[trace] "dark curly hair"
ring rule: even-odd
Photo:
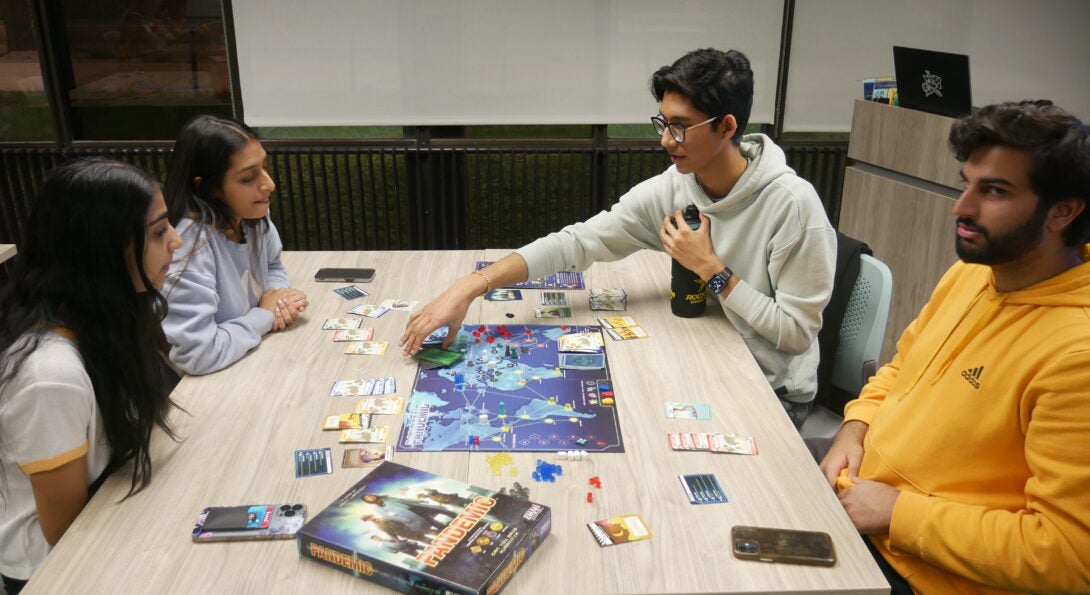
[[[1067,246],[1081,245],[1090,239],[1090,128],[1076,117],[1047,100],[1028,100],[990,105],[956,122],[950,131],[949,143],[959,161],[964,162],[980,147],[1003,146],[1030,152],[1033,157],[1029,173],[1030,184],[1041,201],[1038,208],[1043,211],[1062,199],[1074,198],[1083,200],[1088,206],[1064,231],[1064,240]]]

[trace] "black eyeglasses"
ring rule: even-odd
[[[660,114],[650,118],[652,124],[657,133],[661,136],[668,128],[671,136],[676,142],[683,143],[685,139],[686,131],[709,123],[715,120],[717,116],[696,124],[690,125],[672,123],[668,123]]]

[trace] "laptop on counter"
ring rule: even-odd
[[[971,113],[972,109],[969,58],[965,55],[896,46],[893,47],[899,106],[952,117],[960,117]]]

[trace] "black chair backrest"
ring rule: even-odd
[[[826,407],[838,414],[843,414],[843,406],[846,401],[857,396],[839,394],[831,382],[832,373],[839,342],[840,329],[852,290],[860,273],[860,254],[873,254],[868,245],[837,231],[837,256],[833,288],[831,298],[823,312],[822,327],[818,335],[820,354],[820,361],[818,371],[818,391],[815,403]]]

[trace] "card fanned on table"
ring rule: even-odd
[[[296,536],[300,555],[352,575],[402,592],[482,595],[496,593],[535,552],[551,530],[551,510],[545,506],[387,461],[374,468],[368,475],[307,522]],[[541,567],[536,571],[553,572]]]
[[[619,544],[648,539],[652,537],[652,533],[639,515],[626,515],[601,520],[586,524],[588,528],[598,542],[600,546],[605,547]]]

